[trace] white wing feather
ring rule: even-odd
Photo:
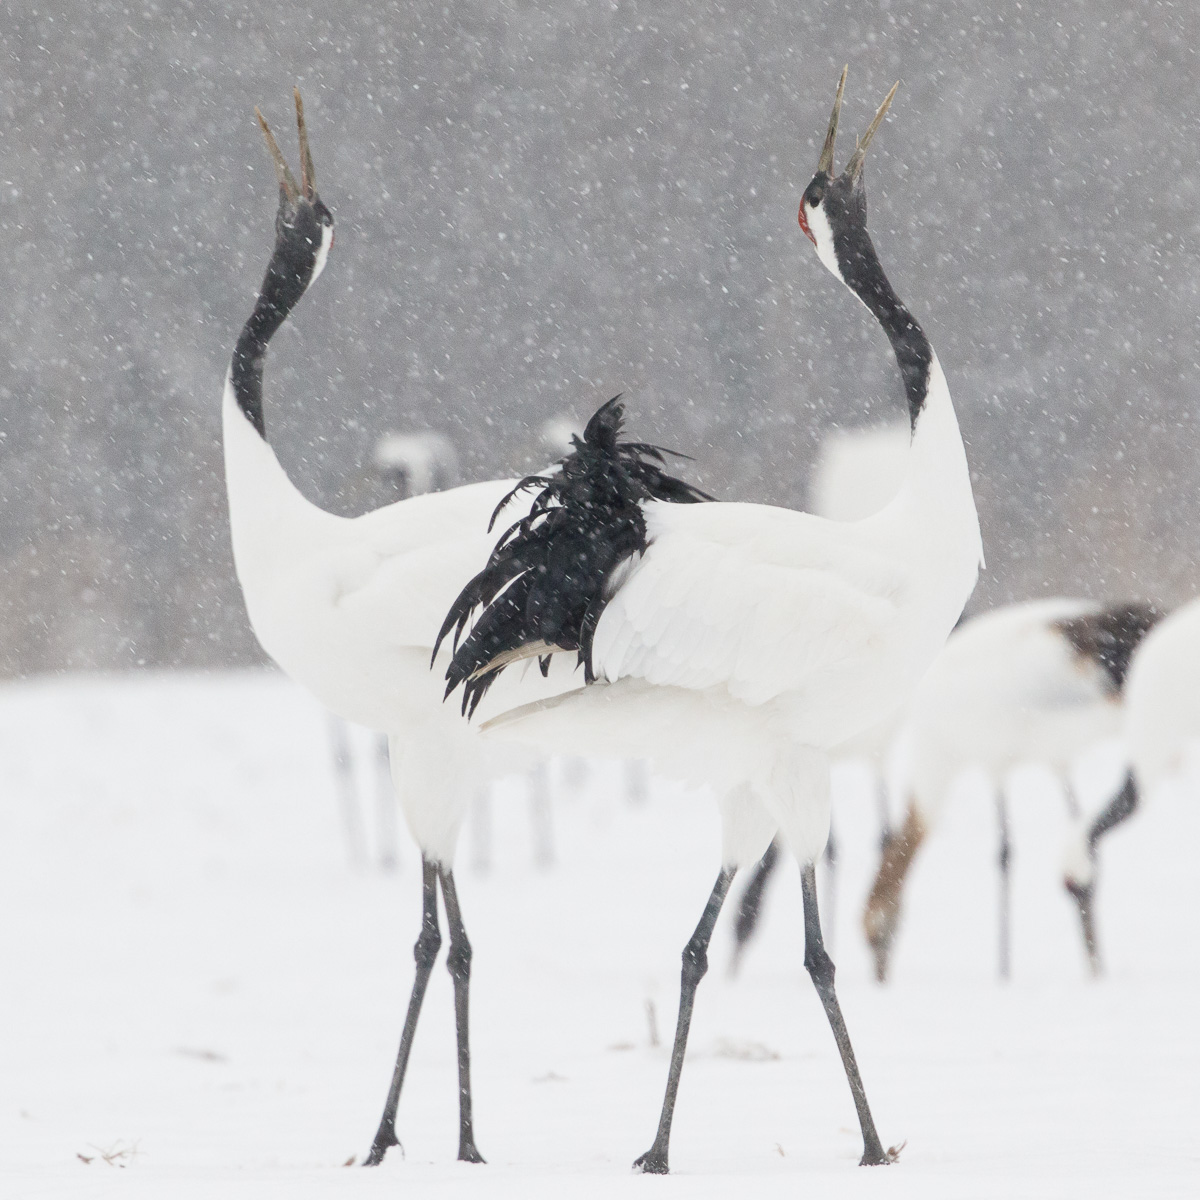
[[[846,526],[835,526],[792,510],[740,504],[682,505],[651,503],[646,510],[650,546],[605,609],[595,634],[592,659],[598,675],[610,681],[637,677],[655,685],[702,689],[724,685],[737,700],[760,705],[783,693],[806,689],[823,675],[867,659],[895,616],[897,595],[904,589],[905,574],[894,560],[849,535]]]

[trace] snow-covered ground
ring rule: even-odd
[[[717,823],[710,802],[661,783],[640,807],[621,799],[617,769],[600,770],[554,805],[557,866],[536,871],[522,782],[503,788],[495,803],[495,865],[483,876],[461,864],[460,891],[476,957],[472,996],[478,1142],[489,1166],[458,1165],[450,978],[439,966],[430,988],[400,1111],[403,1148],[375,1172],[343,1166],[368,1147],[379,1116],[411,978],[419,896],[416,852],[406,843],[396,875],[350,869],[334,796],[325,715],[274,674],[37,681],[0,690],[0,1196],[311,1197],[873,1196],[899,1198],[1200,1196],[1200,951],[1195,884],[1200,805],[1166,795],[1105,844],[1098,915],[1109,977],[1088,982],[1072,909],[1057,881],[1063,806],[1036,773],[1024,779],[1015,807],[1015,980],[1005,987],[994,980],[994,836],[991,807],[962,795],[916,868],[892,986],[875,987],[856,926],[876,836],[864,781],[843,771],[836,796],[844,869],[833,942],[841,998],[885,1145],[908,1142],[896,1167],[859,1170],[855,1117],[830,1033],[802,965],[798,878],[789,870],[771,895],[766,926],[736,981],[726,978],[731,917],[723,919],[701,991],[675,1125],[670,1178],[634,1176],[628,1165],[652,1140],[666,1067],[666,1048],[650,1044],[649,1000],[664,1039],[673,1028],[679,956],[717,870]]]

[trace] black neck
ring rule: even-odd
[[[266,439],[262,393],[264,360],[269,342],[305,292],[312,273],[312,241],[294,237],[294,226],[284,225],[282,217],[277,226],[276,246],[262,283],[254,310],[241,332],[232,358],[231,382],[239,408],[261,436]]]
[[[883,327],[891,343],[905,387],[911,424],[914,429],[928,393],[933,350],[922,329],[893,290],[883,270],[864,223],[856,222],[834,230],[835,252],[843,280],[860,298]]]

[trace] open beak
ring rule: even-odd
[[[870,125],[858,144],[855,151],[847,165],[846,172],[852,179],[856,179],[861,172],[867,149],[870,143],[882,122],[899,86],[899,80],[893,86],[879,107]]]
[[[297,183],[260,109],[256,107],[255,112],[275,168],[279,186],[291,204],[296,204],[301,197],[310,202],[316,198],[315,181],[315,172],[305,124],[302,100],[298,88],[293,88],[300,147],[301,183]]]
[[[823,171],[832,177],[834,173],[834,155],[837,130],[839,120],[848,68],[848,63],[842,70],[837,87],[833,109],[817,168],[818,172]]]

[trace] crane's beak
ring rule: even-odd
[[[834,173],[834,154],[836,137],[846,79],[848,71],[848,64],[843,69],[840,76],[831,117],[817,169],[818,173],[823,171],[832,177]]]
[[[294,87],[294,99],[296,112],[300,150],[301,184],[305,198],[311,201],[316,197],[315,178],[315,171],[307,134],[302,101],[298,87]]]
[[[852,180],[856,180],[861,172],[867,149],[876,132],[880,126],[887,111],[899,87],[899,80],[893,86],[879,107],[869,127],[859,142],[855,151],[847,165],[846,172]]]
[[[316,198],[315,172],[304,119],[303,104],[298,88],[293,88],[300,147],[301,183],[297,183],[260,109],[256,107],[255,112],[274,165],[280,189],[290,203],[295,204],[302,197],[310,202]]]

